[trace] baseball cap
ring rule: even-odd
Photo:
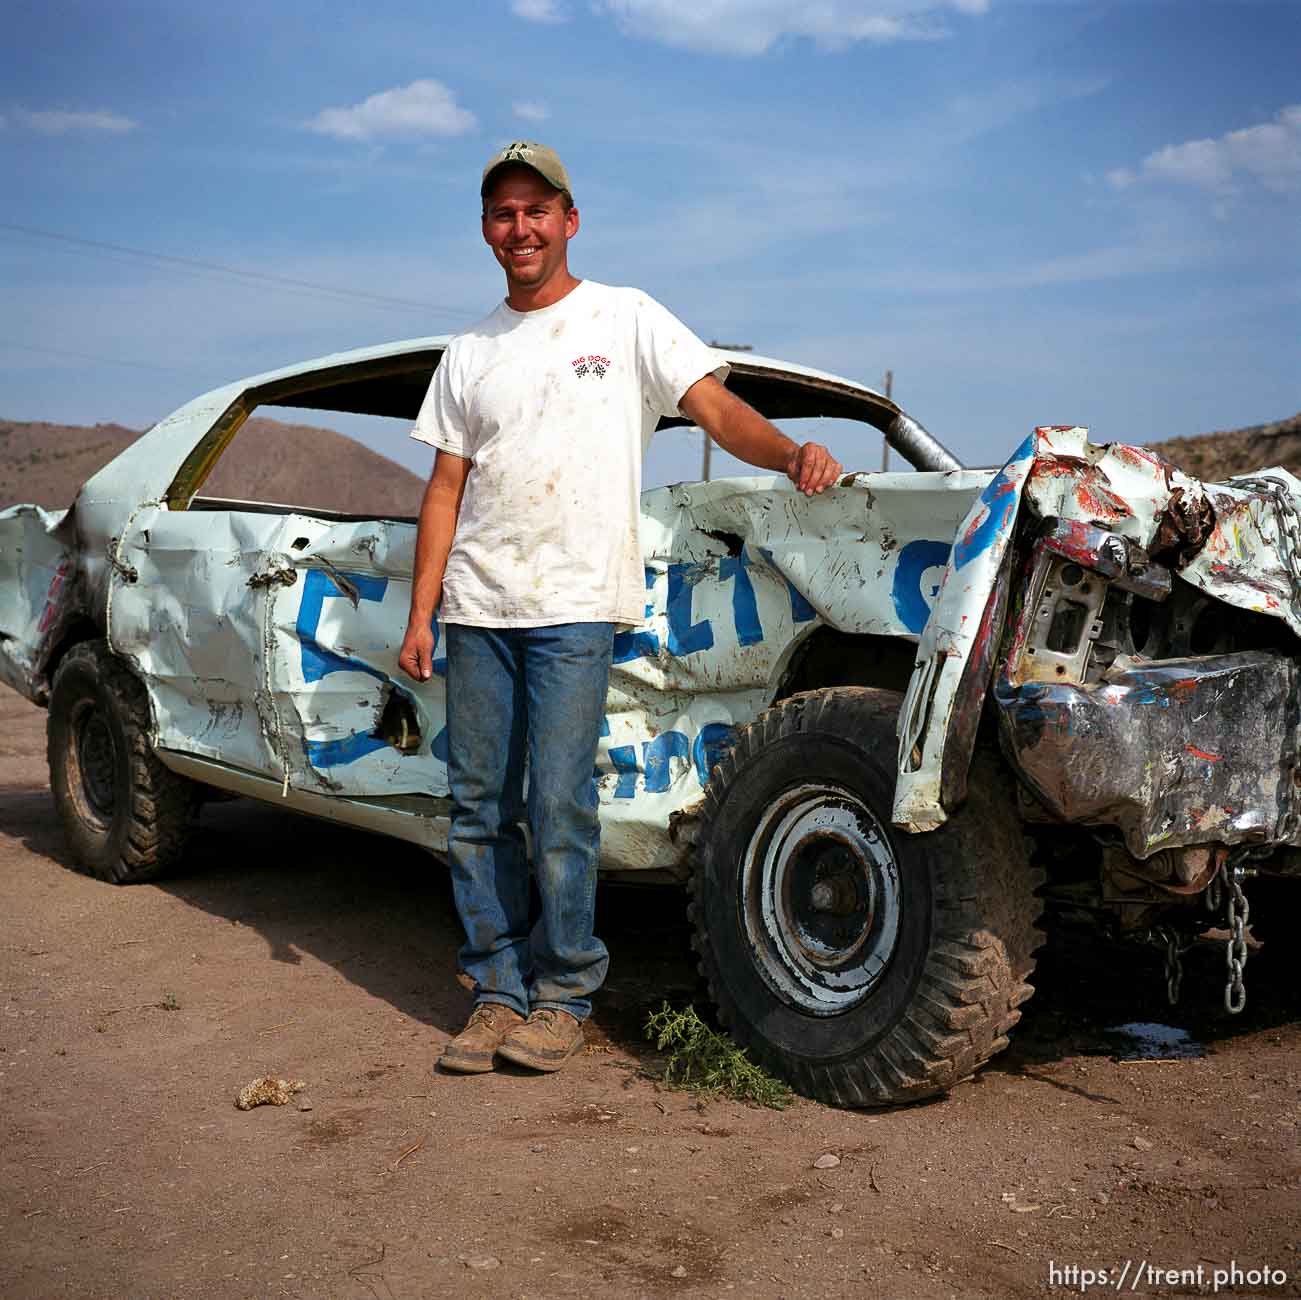
[[[491,175],[501,166],[511,164],[524,165],[534,170],[556,189],[568,192],[572,198],[573,191],[566,169],[556,153],[545,145],[531,141],[516,141],[509,144],[490,159],[483,172],[481,187],[481,196],[486,193]]]

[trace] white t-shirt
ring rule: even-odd
[[[725,380],[728,367],[671,313],[641,291],[584,281],[550,307],[521,314],[504,302],[484,320],[450,342],[424,400],[411,437],[472,461],[444,577],[441,617],[446,622],[493,627],[528,627],[573,622],[641,623],[647,596],[638,530],[642,456],[660,417],[679,414],[678,401],[695,382],[710,372]]]

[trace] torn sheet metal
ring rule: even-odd
[[[775,478],[721,481],[651,491],[642,498],[647,619],[618,634],[597,767],[603,826],[602,861],[607,870],[676,869],[689,847],[670,833],[672,823],[699,803],[711,768],[734,734],[767,706],[799,645],[818,626],[913,638],[925,623],[953,528],[989,474],[859,476],[811,500]],[[396,666],[409,606],[415,527],[391,520],[343,524],[292,513],[255,538],[220,547],[247,601],[265,600],[266,636],[258,647],[255,616],[245,628],[250,650],[263,656],[267,753],[289,793],[354,800],[447,795],[443,630],[435,625],[434,677],[415,684]],[[197,744],[171,728],[165,737],[168,749],[200,752]],[[407,747],[385,725],[384,718],[406,718]],[[143,653],[141,659],[165,691],[167,674]],[[285,562],[294,570],[293,582],[279,574]],[[155,634],[154,646],[175,643]]]
[[[35,505],[21,505],[0,512],[0,680],[31,699],[43,700],[44,685],[40,668],[40,647],[55,625],[68,588],[75,578],[75,557],[62,529],[68,511],[49,512]]]
[[[1285,470],[1276,468],[1205,488],[1216,522],[1198,553],[1180,569],[1181,576],[1210,596],[1236,608],[1264,614],[1284,620],[1295,634],[1301,637],[1301,525],[1298,521],[1298,506],[1301,502],[1301,481]]]
[[[1140,860],[1172,847],[1205,843],[1278,842],[1290,839],[1297,819],[1298,673],[1292,660],[1262,651],[1114,666],[1094,688],[1070,683],[1032,682],[1016,688],[1001,680],[995,691],[1004,746],[1017,771],[1052,814],[1066,822],[1120,828],[1129,853]]]
[[[136,670],[149,691],[157,753],[175,769],[211,783],[317,812],[332,800],[348,819],[380,830],[386,816],[408,818],[392,832],[411,838],[414,807],[436,825],[446,808],[446,742],[442,676],[418,685],[396,669],[407,613],[415,526],[398,520],[348,521],[272,504],[209,501],[198,495],[205,476],[255,406],[285,402],[338,410],[414,411],[446,339],[425,339],[350,352],[261,375],[205,393],[160,422],[84,484],[77,501],[76,574],[89,593],[87,619]],[[766,477],[659,490],[645,495],[646,622],[619,634],[598,765],[607,868],[670,867],[685,853],[670,831],[699,801],[711,767],[732,735],[769,705],[800,649],[819,627],[913,641],[925,626],[957,525],[990,475],[960,471],[952,456],[879,393],[823,372],[743,354],[733,358],[735,384],[780,416],[826,414],[874,424],[936,473],[847,476],[842,484],[810,502],[784,481]],[[14,648],[47,592],[59,559],[51,552],[51,571],[12,604],[8,680],[32,695],[35,671],[28,637],[21,662]]]
[[[946,563],[934,613],[921,636],[914,673],[899,719],[899,755],[893,821],[912,832],[936,828],[946,819],[943,797],[946,748],[958,749],[957,765],[950,756],[950,784],[964,790],[965,769],[994,654],[1001,631],[999,580],[1019,516],[1021,496],[1044,430],[1038,430],[1019,446],[1003,467],[988,481],[957,529],[951,556]],[[961,780],[953,777],[954,766],[961,766]]]
[[[961,537],[989,539],[980,565],[962,565],[961,543],[947,567],[935,615],[921,640],[917,665],[901,717],[899,769],[893,820],[909,830],[930,830],[942,824],[963,790],[954,774],[964,768],[973,715],[983,701],[989,678],[981,661],[1003,629],[990,615],[1000,594],[998,559],[1017,527],[1033,527],[1041,520],[1054,536],[1057,553],[1067,558],[1075,546],[1079,561],[1108,581],[1153,600],[1162,599],[1170,570],[1224,603],[1279,617],[1296,632],[1301,575],[1301,531],[1295,515],[1301,484],[1283,471],[1267,471],[1265,481],[1206,487],[1145,449],[1117,444],[1093,446],[1082,427],[1041,427],[1017,452],[963,523]],[[1052,673],[1075,677],[1082,666],[1068,656],[1049,666]],[[1080,605],[1090,622],[1100,616],[1102,587]],[[1014,659],[1026,649],[1013,645]],[[1090,558],[1089,547],[1104,548]]]
[[[396,520],[345,521],[212,503],[177,512],[157,502],[136,507],[114,544],[109,571],[109,635],[114,649],[132,661],[150,691],[159,753],[175,770],[245,793],[278,791],[290,806],[320,813],[323,800],[335,800],[338,820],[355,822],[430,844],[445,842],[447,784],[443,634],[436,624],[435,676],[416,684],[396,666],[409,608],[415,526]],[[700,802],[711,769],[738,729],[769,705],[801,644],[819,627],[915,640],[927,621],[954,532],[990,474],[960,471],[941,474],[855,475],[811,500],[773,476],[657,489],[642,498],[646,619],[618,634],[597,768],[606,870],[679,870],[690,846],[670,831]],[[410,821],[417,809],[431,825],[419,831]]]

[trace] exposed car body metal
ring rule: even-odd
[[[964,541],[987,529],[989,557],[1018,530],[1031,541],[1011,604],[1017,612],[995,670],[994,695],[1005,754],[1052,820],[1117,828],[1135,860],[1185,845],[1250,843],[1295,844],[1298,831],[1298,698],[1295,647],[1281,628],[1271,647],[1217,654],[1235,626],[1234,610],[1277,620],[1298,633],[1295,519],[1301,484],[1285,471],[1208,488],[1139,447],[1093,447],[1080,428],[1042,428],[1013,456],[961,527]],[[940,825],[953,806],[943,778],[948,749],[962,749],[959,720],[982,707],[990,681],[979,639],[1012,574],[989,561],[965,572],[956,547],[934,613],[921,640],[919,661],[904,709],[896,819],[922,831]],[[1123,593],[1120,613],[1142,600],[1148,622],[1167,600],[1179,610],[1165,614],[1164,654],[1115,636],[1114,593]],[[1208,625],[1198,646],[1195,621]]]
[[[217,501],[196,496],[204,477],[258,403],[414,412],[446,340],[436,339],[355,352],[264,375],[206,393],[162,421],[85,484],[67,521],[22,506],[0,516],[0,548],[21,595],[0,594],[0,672],[25,695],[42,699],[54,645],[38,631],[64,607],[54,574],[78,573],[83,597],[78,615],[99,626],[149,688],[156,753],[172,769],[205,782],[441,848],[445,845],[447,800],[443,659],[436,649],[432,680],[415,684],[395,664],[408,610],[416,526],[403,518],[357,520],[261,503]],[[681,834],[721,747],[771,701],[800,649],[818,628],[912,640],[921,631],[954,528],[989,475],[961,470],[955,458],[887,398],[837,377],[744,354],[733,356],[731,385],[776,417],[819,413],[855,417],[881,430],[903,454],[935,469],[921,474],[853,475],[814,500],[772,476],[659,488],[643,497],[647,621],[618,635],[598,767],[606,870],[683,869],[689,838]]]
[[[824,414],[854,418],[880,430],[921,472],[853,474],[812,500],[773,476],[676,485],[643,494],[646,621],[618,635],[598,767],[606,871],[685,873],[692,818],[719,752],[796,678],[801,657],[821,632],[908,645],[916,666],[902,713],[894,821],[912,832],[936,829],[962,800],[981,715],[992,698],[1008,759],[1048,819],[1118,827],[1135,860],[1181,846],[1249,841],[1299,843],[1295,767],[1298,689],[1293,661],[1273,645],[1151,658],[1108,640],[1118,610],[1195,598],[1269,619],[1301,634],[1297,507],[1301,484],[1284,472],[1207,487],[1137,447],[1091,445],[1082,427],[1038,428],[997,472],[968,470],[891,401],[860,385],[804,368],[737,353],[730,385],[771,417]],[[52,662],[78,627],[103,635],[148,687],[156,752],[170,768],[207,783],[438,848],[445,847],[447,802],[443,658],[428,683],[413,683],[395,664],[409,605],[415,522],[200,497],[202,482],[254,406],[275,404],[412,416],[447,340],[425,339],[338,355],[215,389],[169,415],[85,484],[67,513],[19,505],[0,514],[0,679],[42,703]],[[1071,565],[1092,575],[1090,591],[1063,583]],[[872,663],[856,663],[853,680],[875,682]]]

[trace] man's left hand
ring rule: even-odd
[[[786,474],[799,490],[810,496],[819,493],[834,483],[842,472],[842,466],[823,445],[807,441],[791,457],[786,468]]]

